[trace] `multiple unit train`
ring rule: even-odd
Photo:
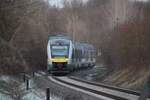
[[[94,67],[96,62],[96,52],[95,48],[91,45],[86,43],[80,43],[72,41],[69,37],[61,35],[57,35],[53,36],[49,36],[49,38],[47,48],[48,61],[47,62],[47,68],[48,72],[53,74],[54,73],[58,73],[63,72],[68,73],[75,70],[83,68],[92,67]]]

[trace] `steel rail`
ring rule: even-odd
[[[51,77],[57,81],[61,82],[62,83],[75,87],[83,90],[91,92],[95,94],[103,96],[116,100],[128,100],[128,99],[117,96],[103,92],[92,89],[90,89],[86,87],[81,86],[71,83],[67,82],[56,77]]]
[[[112,90],[116,90],[117,91],[126,93],[131,94],[138,96],[142,95],[141,94],[139,91],[135,91],[127,89],[120,88],[115,86],[111,86],[100,83],[93,82],[85,80],[75,77],[69,76],[71,77],[67,77],[69,78],[73,80],[74,80],[85,83],[96,86],[107,88]],[[147,97],[150,98],[150,95]]]

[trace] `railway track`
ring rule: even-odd
[[[114,86],[112,86],[100,83],[88,81],[87,80],[83,80],[83,79],[71,76],[71,77],[68,78],[78,81],[87,83],[93,85],[101,87],[108,88],[114,90],[115,90],[126,93],[131,94],[138,96],[142,95],[141,94],[140,91],[135,91],[127,89],[121,88]],[[150,98],[150,95],[147,97]]]
[[[115,87],[113,87],[105,85],[94,83],[79,79],[78,79],[74,77],[52,77],[53,80],[55,80],[55,82],[59,82],[59,84],[63,85],[60,83],[66,84],[68,88],[69,87],[73,87],[84,90],[85,91],[92,92],[90,93],[98,95],[103,96],[108,98],[104,100],[108,100],[111,99],[116,100],[138,100],[140,95],[140,93],[133,91],[128,90]],[[146,100],[150,100],[149,98]],[[99,98],[101,98],[100,96]]]
[[[109,94],[108,94],[104,92],[98,91],[94,89],[90,89],[90,88],[78,85],[71,83],[65,81],[60,79],[60,78],[53,77],[54,79],[62,83],[66,84],[70,86],[72,86],[79,89],[76,90],[81,89],[85,91],[92,92],[90,93],[92,94],[88,93],[89,94],[92,96],[98,95],[100,96],[95,96],[101,99],[112,100],[129,100],[121,97],[120,97]],[[81,91],[80,90],[80,92],[81,92]],[[93,95],[94,94],[96,95]]]
[[[73,90],[79,91],[86,94],[99,98],[101,100],[138,100],[140,95],[140,92],[132,91],[133,90],[124,89],[116,87],[103,84],[92,82],[80,79],[81,78],[73,77],[62,77],[48,76],[48,80],[49,79],[57,84],[64,86],[68,88],[75,89]],[[150,95],[148,99],[145,100],[150,100]],[[41,74],[44,75],[44,73]]]

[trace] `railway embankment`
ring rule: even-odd
[[[86,70],[82,70],[75,73],[72,75],[74,76],[82,78],[86,80],[98,82],[119,87],[133,90],[138,91],[144,90],[143,89],[144,85],[145,85],[147,80],[150,75],[150,68],[144,68],[134,69],[134,67],[122,68],[114,70],[113,71],[107,68],[103,67],[94,67],[96,68]]]
[[[102,80],[102,82],[109,84],[112,84],[119,87],[126,88],[130,89],[135,90],[141,91],[146,83],[146,80],[147,82],[149,75],[150,77],[150,68],[142,68],[136,69],[133,67],[130,67],[122,69],[117,69],[115,70]]]

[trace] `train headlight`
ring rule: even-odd
[[[51,59],[49,59],[48,62],[49,65],[53,64],[52,63]]]

